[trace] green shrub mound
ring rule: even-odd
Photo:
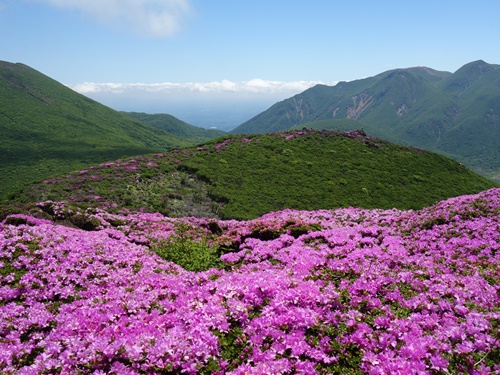
[[[156,154],[118,160],[28,186],[11,197],[13,201],[28,203],[48,200],[59,201],[64,200],[85,206],[96,206],[114,211],[125,210],[159,212],[172,217],[194,216],[233,219],[250,219],[272,211],[287,209],[311,210],[344,207],[419,209],[446,198],[483,191],[496,185],[492,182],[473,173],[458,162],[435,153],[394,144],[367,135],[362,131],[342,132],[310,129],[248,136],[228,136],[194,147],[176,150],[163,154]]]

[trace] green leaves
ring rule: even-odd
[[[176,230],[174,235],[165,240],[158,241],[151,245],[151,249],[162,258],[168,261],[175,263],[188,271],[198,272],[222,266],[216,246],[210,244],[208,239],[197,233],[193,232],[193,229],[187,224],[178,222]]]

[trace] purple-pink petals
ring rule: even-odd
[[[476,195],[453,198],[417,212],[349,209],[306,211],[283,210],[249,221],[216,221],[222,233],[214,236],[208,229],[213,219],[171,219],[158,214],[140,213],[121,215],[95,209],[77,213],[100,223],[91,232],[24,215],[9,216],[0,226],[0,371],[5,374],[75,373],[88,374],[152,374],[156,373],[217,374],[325,374],[329,373],[404,374],[460,373],[487,374],[498,372],[500,303],[500,189],[492,189]],[[191,238],[207,239],[211,245],[224,249],[225,268],[193,273],[162,259],[150,250],[150,244],[177,235],[178,227],[191,228]],[[50,210],[60,220],[70,213],[64,203],[44,202],[39,207]]]

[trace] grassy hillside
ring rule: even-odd
[[[500,149],[497,144],[500,137],[500,65],[487,64],[483,61],[475,61],[464,66],[454,73],[442,72],[423,67],[391,70],[369,78],[348,82],[341,82],[334,86],[318,85],[290,98],[276,104],[233,130],[234,134],[246,134],[263,133],[301,127],[310,122],[322,120],[348,119],[359,121],[370,134],[392,142],[409,145],[437,152],[453,158],[486,177],[500,181]]]
[[[75,92],[54,80],[23,64],[16,64],[0,61],[0,174],[2,178],[0,184],[0,197],[26,182],[45,178],[56,173],[70,171],[107,160],[113,160],[122,156],[148,153],[193,144],[179,137],[140,122],[111,109]]]
[[[137,158],[119,160],[28,187],[17,195],[17,201],[32,202],[47,200],[66,200],[80,204],[103,207],[113,210],[127,209],[160,212],[170,216],[208,216],[243,219],[254,218],[264,213],[288,208],[307,210],[346,207],[418,209],[445,198],[482,191],[496,185],[477,175],[451,159],[438,154],[393,144],[356,132],[317,131],[306,130],[247,136],[229,136],[206,143],[201,146]]]
[[[195,143],[201,143],[224,135],[227,133],[221,130],[207,129],[191,125],[169,114],[150,114],[135,112],[121,112],[135,119],[177,136],[188,139]]]

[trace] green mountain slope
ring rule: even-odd
[[[0,196],[4,195],[16,187],[28,181],[46,178],[56,173],[69,171],[107,160],[113,160],[121,156],[141,154],[194,144],[179,137],[133,119],[109,108],[73,91],[60,83],[25,65],[0,61],[0,176]]]
[[[206,129],[191,125],[169,114],[150,114],[135,112],[121,112],[126,115],[142,122],[148,124],[172,134],[187,139],[196,143],[201,143],[216,138],[220,137],[226,134],[226,132],[213,129]]]
[[[367,136],[362,132],[348,132],[304,130],[247,136],[229,136],[208,142],[201,146],[159,154],[119,160],[28,187],[14,198],[22,202],[36,202],[48,199],[56,201],[65,200],[79,204],[118,210],[123,209],[157,211],[170,216],[211,216],[242,219],[255,218],[267,212],[289,208],[311,210],[353,206],[369,208],[385,208],[418,209],[449,197],[478,192],[496,186],[490,181],[477,175],[457,162],[438,154],[391,143]]]
[[[483,61],[475,61],[464,66],[454,73],[442,72],[423,67],[391,70],[370,78],[349,82],[341,82],[334,86],[318,85],[275,105],[233,130],[232,133],[240,134],[263,133],[288,129],[311,121],[334,119],[350,119],[359,121],[370,134],[394,142],[420,147],[450,156],[489,178],[500,180],[500,66],[488,64]]]

